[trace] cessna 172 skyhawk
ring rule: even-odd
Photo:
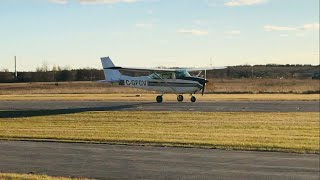
[[[199,76],[202,70],[196,69],[162,69],[158,68],[154,69],[130,68],[121,67],[115,66],[109,57],[102,57],[101,60],[104,71],[105,78],[105,82],[109,82],[113,83],[116,82],[122,85],[129,87],[142,89],[159,92],[162,94],[156,97],[156,101],[160,104],[163,100],[163,95],[167,93],[173,93],[177,95],[177,99],[180,103],[184,100],[183,94],[191,94],[191,99],[190,97],[191,102],[196,102],[196,97],[192,95],[197,92],[202,91],[202,95],[204,94],[205,86],[208,80]],[[135,77],[123,75],[119,71],[136,72],[144,72],[149,73],[149,76],[143,76]],[[197,71],[200,73],[196,76],[191,76],[188,72],[195,72]]]

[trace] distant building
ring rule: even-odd
[[[320,79],[320,73],[314,73],[312,77],[312,79]]]
[[[313,77],[313,73],[294,73],[293,76],[293,78],[300,79],[311,79]]]

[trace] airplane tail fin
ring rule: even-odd
[[[111,82],[116,82],[120,81],[121,73],[117,70],[111,69],[109,68],[115,67],[115,66],[109,57],[103,57],[102,56],[101,61],[103,67],[105,78],[106,81]]]

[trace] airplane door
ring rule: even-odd
[[[175,80],[176,80],[176,77],[174,71],[172,74],[172,79]]]

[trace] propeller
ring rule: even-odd
[[[202,84],[203,85],[202,90],[202,97],[204,95],[205,87],[207,82],[210,82],[207,80],[205,78]]]

